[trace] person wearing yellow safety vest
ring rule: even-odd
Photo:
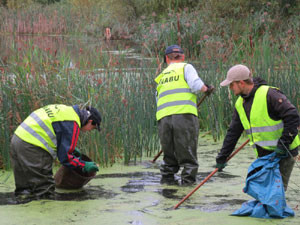
[[[197,98],[196,93],[201,92],[211,91],[211,87],[205,85],[198,75],[194,67],[190,64],[184,62],[184,54],[182,49],[177,45],[173,45],[166,48],[164,59],[168,66],[163,72],[156,77],[155,81],[157,84],[157,93],[156,91],[157,107],[156,118],[158,122],[158,129],[161,146],[164,154],[163,159],[163,163],[160,169],[162,176],[161,183],[172,184],[178,184],[178,179],[175,178],[175,174],[179,171],[180,167],[184,167],[181,174],[181,185],[189,185],[195,183],[198,169],[197,150],[199,130],[199,126],[197,104]]]
[[[287,190],[289,180],[295,161],[295,159],[298,154],[298,147],[300,143],[298,132],[300,121],[298,112],[296,108],[278,88],[268,86],[265,80],[258,77],[252,78],[249,68],[244,65],[239,64],[230,68],[227,73],[227,78],[219,85],[224,86],[229,86],[235,95],[239,97],[236,102],[234,111],[231,123],[224,140],[223,145],[216,158],[216,167],[221,171],[226,165],[226,160],[233,150],[243,131],[247,134],[254,149],[257,157],[262,157],[275,152],[280,156],[287,155],[280,160],[279,167],[283,182],[285,191]]]
[[[11,148],[10,153],[16,187],[15,192],[15,196],[20,199],[31,198],[43,198],[54,194],[55,187],[54,182],[52,168],[53,161],[58,157],[61,164],[71,169],[80,169],[84,172],[93,172],[98,171],[98,166],[93,162],[89,162],[83,161],[80,157],[81,154],[78,148],[75,149],[80,131],[86,132],[95,129],[100,130],[101,116],[97,109],[90,107],[81,110],[78,105],[70,106],[59,104],[48,105],[34,111],[19,125],[15,131],[11,141]]]

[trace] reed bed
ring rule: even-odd
[[[10,139],[16,127],[34,110],[48,104],[58,103],[70,105],[79,104],[83,105],[90,104],[99,109],[103,118],[102,133],[83,134],[79,142],[81,150],[87,153],[103,166],[111,165],[118,160],[123,159],[124,163],[134,162],[145,154],[149,155],[159,148],[156,131],[155,114],[155,104],[153,75],[155,70],[141,62],[140,68],[135,68],[121,55],[112,54],[108,51],[97,51],[89,57],[94,61],[88,61],[84,54],[79,55],[78,62],[74,61],[74,66],[70,68],[71,56],[66,54],[60,53],[52,55],[42,49],[32,45],[22,50],[11,48],[11,52],[18,52],[12,60],[18,63],[9,65],[1,74],[0,94],[1,112],[0,116],[1,122],[1,147],[0,154],[3,159],[5,169],[9,167],[9,145]]]
[[[104,2],[88,0],[71,0],[69,1],[63,1],[60,3],[47,5],[33,4],[27,7],[21,8],[10,8],[0,7],[0,33],[5,34],[16,34],[20,35],[24,34],[47,35],[80,35],[99,36],[104,39],[105,28],[109,27],[113,33],[113,38],[128,38],[129,34],[132,30],[127,18],[126,20],[125,18],[130,16],[125,6],[119,6],[119,10],[123,11],[123,15],[119,15],[117,11],[115,16],[105,8],[111,7],[109,3],[105,1]]]
[[[103,166],[108,166],[121,159],[126,163],[135,162],[143,156],[152,154],[159,149],[155,117],[156,106],[154,97],[155,91],[155,84],[153,80],[157,73],[156,69],[157,63],[156,59],[148,60],[127,59],[126,54],[130,49],[113,52],[103,48],[97,48],[93,51],[78,49],[78,54],[74,57],[62,52],[49,54],[49,51],[33,45],[28,45],[21,50],[17,46],[11,48],[12,55],[10,59],[14,63],[1,70],[0,99],[2,111],[0,116],[1,124],[1,137],[0,142],[3,147],[0,152],[5,168],[9,167],[9,158],[8,154],[10,138],[14,130],[33,110],[48,104],[59,103],[72,105],[77,104],[91,104],[99,109],[103,117],[102,133],[84,134],[79,141],[81,150],[88,154]],[[216,140],[223,137],[228,127],[236,98],[227,88],[220,88],[219,84],[225,77],[226,72],[230,66],[236,63],[245,63],[251,68],[255,76],[261,76],[271,85],[279,87],[299,109],[300,98],[299,88],[299,65],[296,60],[300,57],[296,50],[292,53],[283,51],[276,47],[270,48],[271,43],[266,40],[254,42],[255,48],[251,54],[240,58],[234,55],[225,63],[221,61],[211,63],[208,59],[202,63],[192,61],[204,81],[215,86],[217,90],[202,104],[199,115],[201,131],[210,131]],[[241,45],[233,49],[233,53],[240,51]],[[284,65],[280,59],[286,60]]]
[[[191,10],[185,7],[180,13],[170,10],[167,19],[162,22],[156,22],[154,18],[149,18],[141,17],[139,23],[139,31],[135,37],[145,47],[143,53],[157,58],[159,64],[163,58],[163,53],[166,46],[173,44],[178,44],[183,47],[188,62],[194,64],[199,73],[200,77],[208,84],[212,84],[217,87],[215,92],[201,108],[199,117],[202,128],[212,130],[213,137],[216,139],[223,137],[229,125],[236,97],[226,88],[219,88],[220,82],[226,77],[226,73],[229,68],[235,64],[244,64],[251,68],[254,76],[259,76],[266,80],[270,85],[279,87],[296,106],[300,110],[299,99],[299,92],[297,89],[299,82],[299,57],[300,53],[299,38],[299,16],[295,16],[288,19],[283,17],[286,21],[279,21],[281,17],[277,17],[268,12],[268,8],[256,12],[241,20],[230,20],[231,17],[226,18],[218,17],[211,12],[203,13],[203,11]],[[211,13],[210,17],[207,15]]]
[[[208,69],[203,69],[202,66],[196,66],[200,75],[204,81],[217,87],[213,95],[209,97],[209,101],[205,102],[208,104],[204,110],[200,111],[201,124],[207,129],[208,127],[213,130],[213,135],[216,140],[224,136],[231,120],[232,111],[234,107],[234,103],[237,97],[233,95],[228,88],[220,87],[220,83],[226,76],[227,71],[232,65],[241,63],[247,65],[252,71],[254,77],[258,76],[266,80],[269,85],[277,87],[283,92],[296,107],[300,110],[299,83],[300,79],[299,75],[300,67],[299,62],[295,61],[299,56],[300,50],[299,46],[294,45],[290,53],[280,50],[280,44],[274,46],[274,44],[267,41],[262,42],[258,41],[255,44],[255,49],[253,55],[237,57],[234,55],[225,63],[220,62],[216,64],[211,64]]]
[[[5,44],[11,48],[4,49],[5,55],[0,62],[0,105],[2,109],[0,113],[0,144],[5,147],[0,149],[0,158],[5,168],[9,168],[9,158],[8,154],[10,138],[15,128],[31,111],[45,105],[54,103],[92,105],[99,109],[103,117],[102,133],[84,134],[79,141],[81,149],[103,166],[111,165],[119,159],[126,163],[134,162],[144,155],[151,155],[160,148],[156,128],[155,113],[156,107],[154,78],[162,69],[163,53],[167,45],[179,44],[183,47],[188,62],[193,64],[204,82],[215,86],[216,90],[201,106],[199,115],[201,131],[210,132],[216,141],[224,136],[229,125],[236,98],[227,88],[220,88],[219,83],[225,78],[227,70],[233,65],[241,63],[250,67],[254,76],[260,76],[273,86],[279,87],[300,111],[299,75],[300,65],[299,15],[292,16],[280,27],[280,19],[265,10],[257,11],[241,20],[231,18],[217,17],[210,12],[204,13],[200,10],[192,10],[187,8],[175,12],[169,9],[168,16],[159,22],[156,13],[147,18],[143,16],[131,27],[114,22],[119,31],[112,29],[112,33],[126,35],[134,30],[135,32],[129,35],[138,47],[140,55],[147,58],[131,57],[132,50],[125,44],[114,46],[115,52],[110,49],[111,42],[103,42],[104,36],[99,35],[96,43],[92,44],[79,38],[71,50],[63,51],[69,43],[61,35],[57,42],[50,38],[45,45],[44,38],[37,36],[29,40],[20,39],[16,34],[13,38],[14,42]],[[102,29],[108,25],[102,19],[108,15],[91,6],[81,7],[80,1],[73,1],[80,4],[71,10],[67,7],[51,8],[39,17],[41,9],[31,8],[33,17],[28,17],[28,11],[20,12],[13,17],[12,11],[6,16],[1,12],[0,32],[5,33],[64,34],[79,33],[83,36],[89,34],[103,34]],[[26,27],[18,29],[21,20],[26,20]],[[46,31],[42,24],[49,26]],[[52,16],[54,21],[46,21]]]

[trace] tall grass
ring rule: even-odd
[[[15,42],[5,45],[12,47],[8,50],[4,49],[5,55],[0,61],[6,66],[1,67],[0,102],[1,106],[0,119],[1,144],[0,155],[5,167],[9,167],[8,151],[10,138],[15,128],[31,111],[44,105],[53,103],[74,104],[91,104],[99,109],[103,116],[103,128],[101,134],[95,133],[83,135],[80,140],[80,147],[103,165],[110,165],[120,158],[126,163],[134,161],[145,154],[149,155],[159,148],[155,117],[154,78],[162,69],[163,53],[166,46],[177,43],[183,47],[187,61],[194,65],[203,81],[216,87],[215,91],[201,106],[199,117],[201,130],[210,131],[215,139],[221,138],[225,133],[229,125],[236,97],[226,88],[220,88],[219,84],[225,77],[227,70],[234,64],[243,63],[250,67],[254,76],[262,76],[270,85],[279,87],[300,110],[299,84],[300,56],[299,33],[300,22],[298,14],[287,17],[281,17],[271,11],[273,3],[263,3],[259,9],[245,15],[239,20],[237,15],[241,12],[245,12],[245,8],[240,7],[227,17],[212,10],[212,0],[196,10],[177,8],[185,1],[171,1],[172,5],[176,5],[176,10],[165,9],[166,15],[147,12],[149,16],[141,16],[136,22],[131,21],[130,16],[123,22],[115,16],[109,17],[108,4],[99,8],[99,0],[93,5],[91,0],[80,1],[72,0],[57,5],[41,8],[37,6],[21,11],[7,11],[1,8],[0,32],[4,33],[67,34],[96,35],[99,41],[93,45],[86,44],[81,40],[68,52],[62,51],[68,43],[62,37],[55,43],[50,40],[45,46],[43,37],[33,38],[32,42],[22,41],[15,36]],[[104,38],[103,27],[111,27],[113,36],[132,38],[142,56],[150,56],[150,60],[142,59],[132,59],[126,54],[130,49],[120,45],[119,50],[126,53],[112,52],[109,47],[110,43],[100,41]],[[27,21],[22,29],[18,28],[23,20]],[[127,11],[131,12],[134,8],[126,6]],[[137,16],[142,14],[136,9]],[[156,3],[149,0],[150,5]],[[167,4],[166,0],[161,4]]]
[[[104,39],[104,32],[106,27],[112,28],[113,39],[122,38],[128,38],[133,29],[130,23],[132,9],[126,5],[121,1],[118,5],[102,0],[66,0],[59,3],[48,5],[31,4],[26,7],[20,8],[8,8],[0,7],[0,33],[9,34],[18,34],[61,35],[79,35],[98,36],[102,39]]]
[[[9,159],[8,155],[10,138],[17,125],[21,123],[33,110],[48,104],[59,103],[71,105],[78,104],[91,104],[99,109],[103,117],[103,127],[101,133],[84,134],[79,141],[81,150],[87,153],[102,165],[109,165],[120,159],[127,163],[137,160],[144,155],[149,155],[159,148],[156,126],[155,115],[156,106],[154,97],[155,85],[153,80],[156,74],[157,61],[155,57],[151,60],[129,61],[124,54],[119,54],[98,47],[93,51],[86,51],[79,48],[76,57],[72,57],[68,54],[63,52],[49,54],[48,50],[30,44],[22,49],[16,46],[12,46],[10,60],[17,63],[10,64],[0,73],[1,109],[1,137],[0,142],[3,147],[0,153],[3,159],[5,167],[9,167]],[[196,61],[191,62],[195,65],[201,78],[206,82],[215,86],[217,90],[202,104],[199,115],[200,126],[203,131],[211,130],[214,138],[218,139],[224,135],[229,125],[236,97],[226,88],[220,88],[219,84],[224,78],[229,67],[237,63],[243,63],[249,66],[253,72],[254,76],[261,76],[271,85],[279,87],[299,109],[300,105],[299,80],[299,54],[297,40],[291,49],[283,51],[280,47],[283,43],[274,43],[266,36],[261,40],[253,40],[254,49],[243,54],[242,48],[247,48],[250,42],[246,39],[235,45],[232,49],[233,54],[224,63],[222,58],[217,58],[212,63],[209,58],[200,63]],[[126,52],[130,50],[121,49]]]
[[[205,129],[211,129],[215,139],[223,137],[229,125],[236,97],[226,88],[220,88],[219,84],[226,77],[226,73],[229,68],[235,64],[245,64],[251,68],[254,76],[259,76],[265,79],[270,85],[279,87],[296,106],[299,111],[299,92],[296,87],[299,81],[299,57],[300,53],[299,38],[299,16],[296,15],[282,22],[280,27],[280,18],[270,14],[266,7],[266,11],[257,11],[242,20],[231,20],[231,15],[227,18],[217,17],[213,16],[209,17],[206,15],[212,13],[203,14],[199,11],[182,10],[180,14],[170,10],[168,19],[162,23],[158,23],[150,18],[141,18],[139,33],[135,36],[145,47],[144,54],[151,52],[152,56],[156,56],[161,61],[163,58],[163,53],[166,46],[173,44],[180,44],[183,48],[188,62],[194,64],[198,71],[201,78],[208,84],[212,84],[217,88],[215,92],[209,99],[200,111],[200,116],[201,126]],[[282,24],[286,24],[283,28]]]
[[[8,66],[0,75],[1,80],[0,89],[1,111],[0,115],[1,123],[0,129],[1,133],[1,147],[0,154],[3,158],[5,168],[9,168],[9,159],[8,155],[10,138],[16,127],[34,110],[48,104],[58,103],[70,105],[79,104],[90,104],[99,109],[103,117],[102,130],[100,134],[96,132],[82,135],[79,143],[82,150],[90,155],[102,165],[109,165],[122,158],[126,164],[137,159],[158,149],[155,119],[155,104],[153,75],[155,71],[150,66],[141,61],[141,68],[133,68],[129,61],[125,60],[123,55],[114,55],[108,51],[99,50],[89,56],[92,61],[88,61],[85,55],[79,56],[78,61],[74,63],[75,67],[70,68],[71,56],[67,54],[59,53],[52,55],[33,45],[29,45],[24,49],[12,49],[11,52],[18,52],[12,60],[17,63]]]

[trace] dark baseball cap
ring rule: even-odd
[[[184,53],[180,46],[176,45],[170,45],[172,46],[168,46],[165,51],[165,55],[167,55],[173,53],[178,53],[182,54]]]
[[[92,124],[95,125],[96,125],[97,130],[99,131],[101,130],[100,126],[101,122],[102,121],[101,116],[99,112],[96,108],[89,106],[85,109],[90,112],[89,120],[92,120]]]

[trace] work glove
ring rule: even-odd
[[[205,84],[206,88],[207,86],[207,91],[205,93],[209,96],[214,90],[214,86],[212,85]]]
[[[227,165],[227,163],[217,163],[215,167],[219,169],[218,170],[220,173]]]
[[[81,157],[81,153],[78,148],[75,147],[74,152],[73,150],[73,155],[77,157]]]
[[[86,173],[99,171],[99,169],[95,162],[85,162],[85,166],[83,168],[83,172],[87,172]]]

